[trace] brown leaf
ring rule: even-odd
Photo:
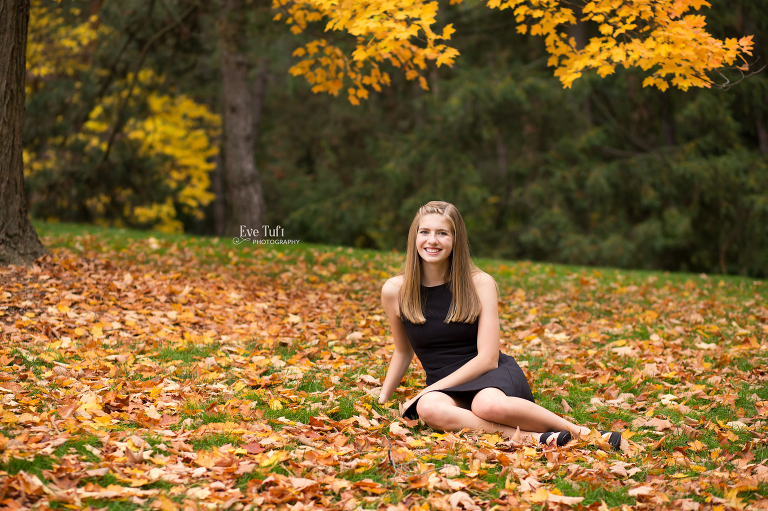
[[[619,356],[633,357],[638,357],[638,353],[630,346],[622,346],[620,347],[614,347],[611,351],[615,353]]]
[[[146,408],[145,412],[147,416],[151,418],[156,420],[160,420],[162,419],[162,415],[158,413],[157,409],[154,405],[150,405],[150,406]]]
[[[359,375],[358,380],[372,385],[381,385],[381,383],[379,379],[374,377],[367,374],[361,374],[363,375]]]
[[[293,489],[300,491],[302,491],[308,488],[316,487],[320,484],[316,481],[311,479],[295,477],[288,477],[287,480]]]
[[[385,493],[388,490],[380,484],[375,482],[370,479],[365,479],[360,481],[353,483],[352,488],[359,489],[370,493],[379,494]]]
[[[677,499],[671,502],[674,509],[682,511],[699,511],[700,507],[700,503],[688,498],[682,499]]]
[[[439,473],[443,476],[449,478],[459,477],[461,473],[459,466],[451,464],[447,464],[439,469]]]
[[[72,415],[78,407],[78,403],[77,400],[73,400],[65,404],[61,405],[57,408],[57,412],[62,419],[66,419],[72,416]]]
[[[462,491],[458,491],[449,496],[448,499],[449,504],[451,507],[452,511],[458,511],[462,510],[473,511],[479,511],[481,508],[475,504],[474,500],[466,493]]]
[[[628,490],[628,495],[636,497],[639,496],[646,496],[650,495],[654,493],[654,488],[647,486],[643,485],[632,488]]]
[[[628,477],[628,473],[626,469],[623,465],[616,463],[612,465],[611,465],[609,469],[610,472],[620,477]]]
[[[547,498],[548,502],[563,504],[570,506],[578,504],[584,500],[584,497],[574,497],[555,494],[550,492]]]
[[[143,463],[144,459],[144,446],[142,445],[137,453],[127,448],[125,452],[128,462],[131,464],[138,464]]]
[[[641,372],[645,376],[651,378],[655,377],[658,371],[657,364],[655,363],[646,363]]]
[[[364,335],[360,332],[352,332],[346,336],[346,340],[352,342],[357,342],[363,339]]]
[[[666,419],[660,419],[655,417],[650,420],[645,424],[654,428],[659,431],[664,431],[668,429],[673,429],[674,425],[670,421]]]
[[[402,437],[404,437],[411,432],[407,429],[403,428],[400,424],[396,422],[392,422],[390,425],[389,429],[392,434]]]

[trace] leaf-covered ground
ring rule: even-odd
[[[700,510],[768,509],[768,384],[768,283],[746,279],[575,268],[525,262],[477,261],[499,281],[503,347],[526,369],[537,401],[577,422],[599,429],[623,430],[629,446],[622,454],[610,451],[595,434],[561,448],[527,445],[481,432],[442,433],[396,418],[397,401],[381,407],[372,396],[384,376],[392,347],[378,296],[382,282],[399,268],[402,254],[303,245],[286,248],[234,244],[230,241],[45,224],[38,228],[51,254],[33,268],[0,268],[0,508],[5,509],[91,508],[124,509],[409,509],[413,510],[532,509],[667,509]],[[414,366],[396,395],[398,401],[413,395],[424,384],[422,371]]]

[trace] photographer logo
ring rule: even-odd
[[[250,228],[245,225],[240,225],[240,232],[238,237],[233,238],[233,245],[239,245],[248,241],[254,244],[297,244],[301,240],[289,239],[284,239],[285,234],[283,228],[279,225],[275,227],[267,225],[262,225],[261,228]]]

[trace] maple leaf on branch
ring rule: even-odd
[[[705,0],[582,0],[575,2],[560,0],[487,0],[487,7],[494,9],[514,9],[518,32],[542,37],[549,56],[548,64],[566,89],[586,71],[596,71],[602,78],[615,72],[616,65],[640,68],[651,73],[643,82],[643,86],[654,86],[664,91],[671,85],[683,90],[693,87],[727,87],[732,85],[727,79],[720,85],[708,76],[727,68],[739,70],[744,78],[750,67],[743,55],[750,55],[753,47],[752,35],[734,39],[718,40],[705,30],[706,21],[703,15],[689,13],[711,5]],[[451,24],[445,25],[440,36],[433,28],[438,10],[437,1],[406,0],[273,0],[273,8],[281,11],[274,19],[284,20],[295,34],[306,32],[309,23],[326,19],[325,32],[341,31],[357,37],[354,51],[346,52],[322,39],[313,40],[293,54],[302,60],[289,70],[295,76],[304,76],[312,86],[313,92],[327,92],[336,96],[346,83],[349,100],[354,104],[366,98],[370,89],[379,90],[390,83],[389,75],[381,70],[380,65],[386,62],[401,70],[408,80],[418,80],[423,89],[429,90],[424,74],[429,60],[439,66],[452,66],[460,51],[437,41],[450,39],[455,30]],[[579,48],[562,28],[580,22],[596,22],[601,36],[592,38],[584,48]],[[326,58],[313,58],[312,48],[322,44]],[[577,18],[575,8],[581,9],[581,17]],[[463,0],[450,0],[451,6]]]

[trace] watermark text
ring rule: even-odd
[[[267,245],[288,244],[298,244],[301,240],[293,239],[284,239],[285,234],[284,229],[279,225],[272,227],[269,225],[262,225],[261,228],[250,228],[245,225],[241,225],[238,237],[233,238],[233,244],[239,245],[245,242],[250,242],[253,244]]]

